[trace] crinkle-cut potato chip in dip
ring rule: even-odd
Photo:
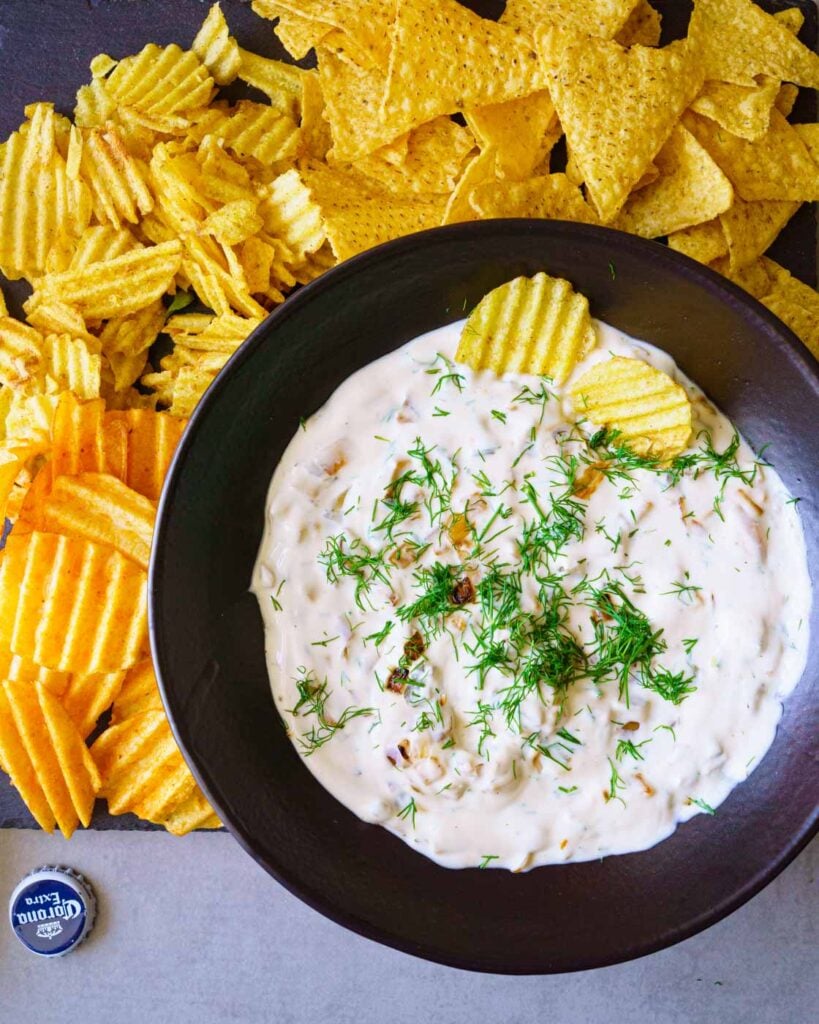
[[[506,282],[486,295],[467,318],[416,338],[353,374],[295,434],[272,478],[253,583],[263,616],[272,696],[292,742],[316,780],[364,821],[379,824],[446,867],[498,867],[515,871],[649,848],[695,813],[712,813],[760,761],[773,738],[784,700],[806,666],[811,593],[799,514],[773,467],[756,456],[727,419],[663,352],[592,317],[588,301],[566,281],[542,273]],[[746,644],[729,644],[740,622]]]
[[[43,100],[23,109],[18,130],[0,142],[0,274],[31,287],[21,317],[0,291],[0,502],[12,530],[1,559],[0,680],[45,686],[84,741],[113,702],[123,750],[145,734],[145,712],[162,715],[144,642],[144,575],[155,504],[186,418],[243,340],[291,292],[358,251],[423,228],[498,216],[604,223],[654,238],[710,266],[753,294],[817,353],[817,292],[764,255],[803,201],[814,200],[819,184],[817,125],[789,121],[799,88],[816,87],[819,59],[798,40],[802,16],[792,8],[770,16],[749,0],[696,0],[687,38],[661,46],[661,18],[649,0],[509,0],[496,23],[451,0],[254,0],[253,5],[296,60],[315,52],[317,68],[305,69],[245,50],[231,32],[228,9],[212,3],[191,39],[134,41],[134,53],[92,54],[70,119]],[[526,409],[546,421],[568,398],[581,373],[598,373],[599,332],[582,295],[544,275],[503,285],[474,309],[460,345],[452,335],[443,361],[428,366],[436,393],[435,427],[453,426],[459,382],[478,382],[496,397],[482,430],[517,424]],[[694,447],[680,453],[686,404],[678,402],[679,434],[643,455],[625,420],[601,414],[595,465],[584,467],[572,500],[594,502],[606,491],[612,458],[671,474],[716,458],[696,431],[722,422],[673,367],[628,345],[614,354],[669,374],[691,402]],[[218,826],[218,819],[170,750],[160,718],[150,719],[163,738],[133,777],[103,778],[103,790],[176,832]],[[30,759],[7,700],[0,712],[13,783],[45,828],[85,821],[87,792],[70,811],[64,790],[44,777],[50,754]],[[484,535],[505,544],[520,508],[487,491],[483,464],[440,527],[464,559],[481,516],[498,514]],[[332,555],[340,581],[358,566],[363,602],[371,571],[388,574],[412,556],[410,531],[389,569],[367,561],[377,538],[356,537]],[[456,585],[460,601],[475,587],[480,605],[508,581],[484,582],[470,570],[454,580],[426,574],[447,622]],[[494,742],[516,701],[498,696],[501,712],[471,702],[463,713],[485,745]],[[413,635],[393,616],[374,626],[366,657]],[[396,477],[430,471],[442,488],[446,461],[415,447]],[[422,519],[421,484],[407,480],[394,511],[414,529]],[[328,677],[327,689],[304,682],[299,713],[337,703]],[[631,753],[615,746],[608,807],[616,809]],[[537,720],[525,756],[550,765],[567,752],[537,739]],[[393,694],[429,660],[397,654]],[[345,709],[316,720],[315,737],[333,736]],[[730,453],[754,503],[753,486],[742,446]],[[91,615],[95,586],[113,598],[107,617]],[[162,764],[172,769],[178,787],[153,786]],[[504,406],[504,386],[518,377],[520,400]],[[432,736],[432,725],[413,733],[407,753]],[[669,692],[668,672],[644,676]],[[551,638],[560,650],[574,649],[560,630]],[[627,618],[632,612],[615,594],[612,607]],[[402,822],[416,817],[408,795]],[[423,710],[437,723],[434,701]]]

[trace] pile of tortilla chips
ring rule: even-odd
[[[717,269],[760,299],[819,356],[818,294],[763,254],[802,203],[819,199],[819,125],[788,122],[798,89],[819,87],[819,58],[796,39],[803,19],[794,8],[771,17],[749,0],[696,0],[687,38],[660,47],[661,18],[647,0],[508,0],[499,23],[483,19],[451,0],[252,0],[296,60],[315,50],[317,68],[309,71],[248,52],[233,38],[218,3],[212,7],[189,49],[150,43],[132,57],[96,56],[70,119],[43,102],[31,104],[21,127],[0,145],[0,273],[31,284],[23,321],[8,316],[0,289],[0,507],[14,526],[0,563],[0,760],[41,825],[66,832],[89,818],[95,795],[106,795],[113,812],[131,810],[176,831],[217,824],[174,745],[152,677],[145,636],[145,571],[156,499],[182,424],[225,362],[272,307],[335,263],[381,242],[436,225],[494,217],[532,217],[602,224],[657,239]],[[257,98],[230,102],[219,91],[237,79],[252,87]],[[84,743],[101,713],[113,705],[113,724],[89,749]],[[555,145],[565,137],[565,159],[558,165]]]

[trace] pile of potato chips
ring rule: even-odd
[[[41,825],[70,832],[102,793],[114,814],[130,809],[177,832],[218,824],[174,746],[152,675],[145,637],[145,573],[157,496],[182,424],[227,359],[275,304],[337,262],[384,241],[436,225],[495,217],[532,217],[608,225],[667,243],[718,270],[755,295],[819,355],[818,294],[763,254],[802,203],[819,199],[819,125],[788,122],[798,89],[819,87],[819,58],[797,40],[802,15],[794,8],[771,17],[749,0],[696,0],[687,38],[660,47],[661,18],[647,0],[508,0],[499,23],[483,19],[451,0],[252,0],[294,59],[315,51],[317,68],[306,70],[247,52],[233,38],[218,3],[212,6],[190,49],[149,44],[132,57],[95,56],[70,120],[42,101],[25,108],[26,122],[0,146],[0,272],[31,284],[24,322],[8,316],[0,291],[0,510],[13,525],[0,566],[0,760]],[[238,78],[266,98],[229,103],[218,91]],[[84,741],[109,706],[113,723],[88,749]],[[553,149],[565,137],[566,169],[553,170]],[[566,297],[567,324],[582,314],[582,299]],[[167,353],[152,365],[160,334]],[[526,312],[526,295],[508,297]]]

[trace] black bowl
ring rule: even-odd
[[[810,694],[819,674],[819,643],[812,643],[809,667],[787,705],[772,748],[749,780],[736,788],[714,817],[697,816],[649,851],[573,865],[540,867],[526,874],[438,867],[381,828],[360,822],[316,782],[287,739],[268,688],[260,613],[248,587],[263,525],[266,492],[277,461],[299,425],[299,418],[313,413],[352,372],[428,329],[461,318],[488,290],[517,275],[543,270],[570,279],[602,320],[668,350],[757,446],[768,442],[767,454],[800,502],[813,578],[819,577],[819,467],[815,456],[819,403],[818,365],[790,332],[757,302],[715,274],[658,244],[604,229],[555,222],[495,221],[437,229],[385,245],[345,263],[296,294],[265,321],[225,368],[195,413],[177,454],[162,499],[150,575],[152,644],[163,695],[177,739],[202,787],[240,844],[281,883],[316,909],[361,934],[417,955],[459,967],[493,972],[546,973],[592,968],[640,956],[691,935],[729,913],[763,887],[795,856],[815,831],[817,707]],[[810,628],[819,636],[819,605],[814,603]]]

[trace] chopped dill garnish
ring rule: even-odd
[[[290,710],[290,715],[302,717],[315,714],[317,724],[298,739],[305,750],[306,757],[321,747],[353,719],[374,714],[376,709],[370,707],[358,708],[351,706],[347,707],[338,718],[333,719],[328,714],[326,705],[330,695],[326,678],[320,683],[317,679],[314,672],[299,668],[300,676],[295,681],[299,698],[295,706]]]
[[[492,728],[492,718],[495,707],[490,703],[479,701],[475,710],[471,712],[472,720],[467,723],[468,727],[480,727],[480,732],[477,749],[479,756],[485,756],[485,745],[490,737],[495,737],[496,734]]]
[[[622,761],[625,756],[629,756],[636,761],[640,761],[644,760],[644,756],[640,748],[651,742],[651,738],[636,744],[630,740],[618,740],[614,757],[618,761]]]
[[[334,585],[346,576],[355,580],[355,600],[358,607],[364,611],[364,598],[368,596],[371,587],[377,581],[385,584],[389,583],[390,565],[384,561],[384,552],[373,552],[361,538],[354,538],[351,542],[342,533],[327,538],[324,547],[318,557],[319,562],[325,567],[327,581]]]
[[[418,809],[414,798],[411,798],[407,804],[399,811],[397,813],[397,818],[404,820],[411,820],[412,827],[415,828],[416,821],[416,817]]]
[[[434,562],[431,566],[418,567],[413,574],[413,585],[420,595],[414,602],[400,606],[395,610],[398,617],[403,622],[418,620],[428,639],[436,637],[444,630],[446,617],[453,612],[462,608],[462,604],[455,600],[455,588],[462,571],[462,566]]]
[[[690,655],[695,647],[699,641],[699,638],[693,637],[695,638],[686,638],[682,640],[682,644],[686,654]]]
[[[499,855],[487,854],[483,855],[482,859],[478,866],[481,870],[487,868],[490,863],[495,860],[499,860]]]
[[[385,641],[392,631],[394,627],[394,620],[387,620],[383,628],[364,637],[362,641],[366,644],[368,641],[372,641],[377,648]]]
[[[507,420],[507,415],[506,413],[496,409],[491,409],[491,416],[503,424],[506,424]]]
[[[524,385],[520,392],[512,399],[512,402],[523,404],[540,405],[541,409],[537,425],[540,426],[543,420],[546,405],[552,396],[546,386],[546,382],[551,383],[551,378],[545,377],[541,383],[538,392],[533,391],[528,385]]]
[[[670,733],[674,742],[676,742],[676,734],[674,729],[672,726],[663,724],[664,725],[659,725],[654,728],[654,732],[661,730],[666,731]]]
[[[436,366],[434,365],[425,371],[429,375],[437,375],[437,380],[431,392],[433,396],[439,392],[447,382],[451,383],[459,392],[463,391],[465,379],[464,375],[453,370],[454,364],[441,353],[437,353],[435,363],[441,362],[443,366]]]
[[[708,815],[716,815],[716,810],[710,805],[702,799],[700,798],[689,797],[689,802],[697,806]]]
[[[610,758],[608,758],[610,769],[610,776],[609,787],[605,797],[607,803],[613,799],[619,800],[625,807],[625,801],[618,794],[618,789],[625,789],[626,785],[619,774],[615,762]]]
[[[559,786],[557,787],[559,791],[565,794],[571,794],[578,791],[578,786],[575,785],[570,787]]]
[[[279,599],[279,596],[283,587],[287,579],[283,579],[279,584],[274,594],[270,595],[271,604],[275,612],[282,611],[283,607]]]
[[[674,581],[671,585],[671,589],[665,592],[661,592],[661,596],[676,596],[684,603],[693,604],[693,595],[702,590],[701,586],[694,585],[683,581]]]

